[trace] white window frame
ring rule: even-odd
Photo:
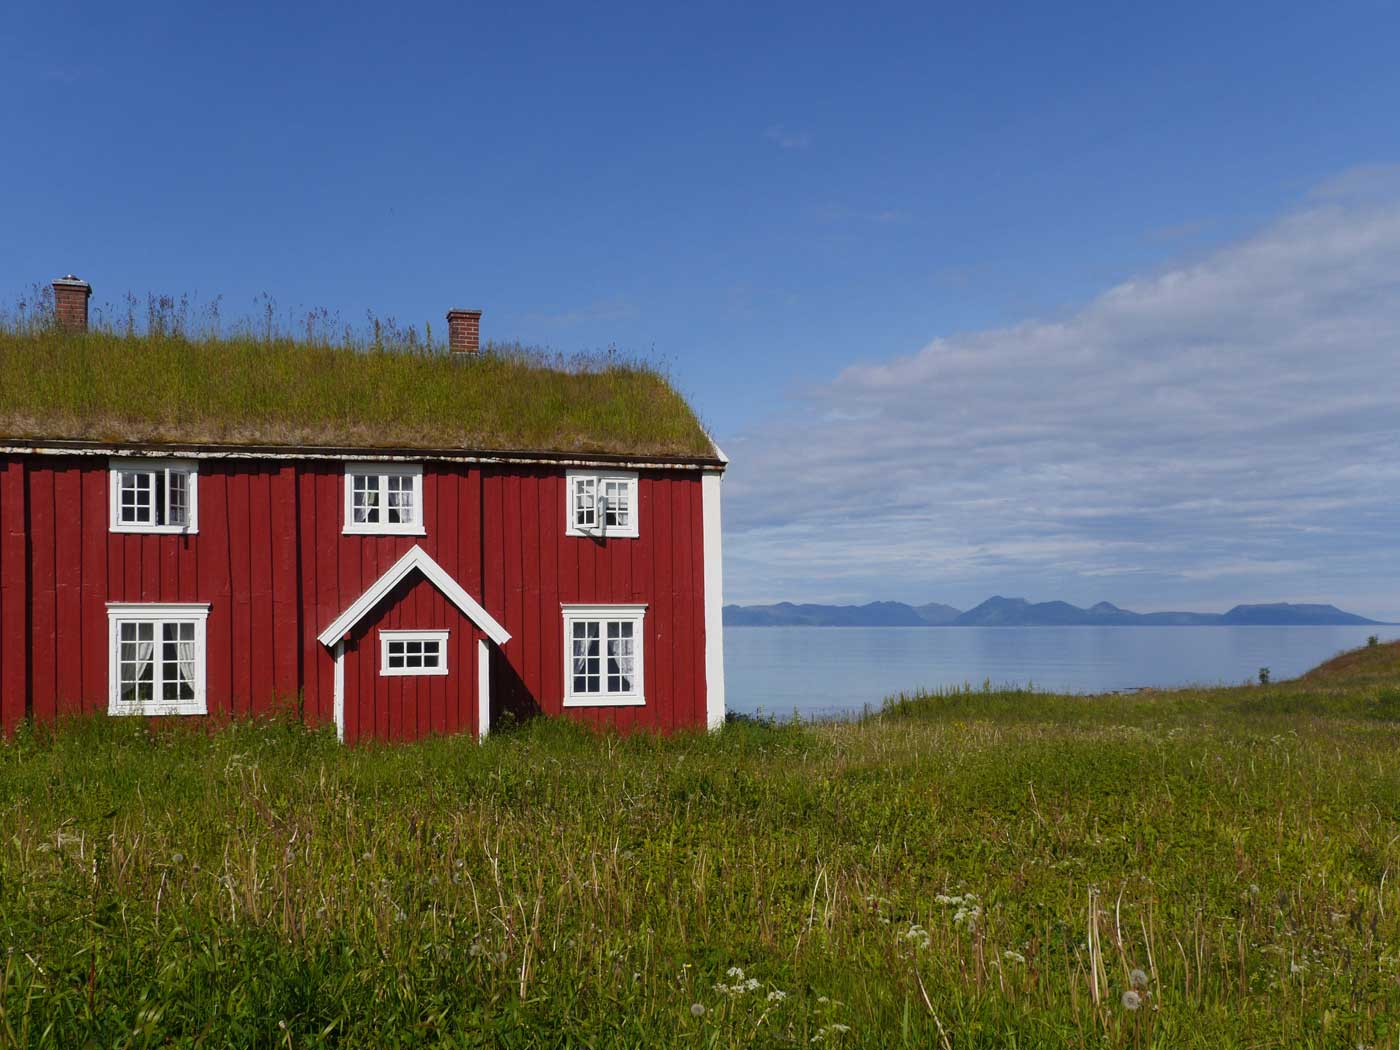
[[[644,624],[647,606],[643,604],[563,604],[564,667],[563,707],[595,707],[640,706],[645,705],[644,680],[645,633]],[[608,621],[633,623],[634,649],[633,689],[627,692],[607,692],[606,644],[600,650],[602,689],[599,693],[575,693],[573,683],[573,661],[572,644],[574,623],[600,621],[600,643],[606,642],[606,628],[602,625]]]
[[[109,494],[110,510],[109,531],[116,533],[193,534],[198,533],[198,461],[159,457],[139,458],[128,457],[109,459]],[[164,511],[168,518],[171,494],[170,475],[172,473],[184,473],[187,477],[188,523],[183,525],[129,522],[121,521],[121,477],[126,473],[166,474],[164,488],[166,505]],[[153,477],[151,484],[152,499],[156,489]]]
[[[207,661],[207,619],[210,608],[209,604],[108,603],[109,633],[109,716],[138,716],[207,715],[206,665]],[[120,662],[120,630],[124,623],[154,623],[152,665],[152,700],[131,702],[121,699]],[[180,701],[167,701],[160,698],[163,684],[162,635],[164,624],[189,622],[194,624],[193,698]]]
[[[638,476],[637,472],[623,471],[569,470],[566,474],[566,535],[595,538],[639,538]],[[626,525],[605,525],[605,501],[598,496],[598,490],[609,482],[625,485],[628,505],[628,521]],[[591,526],[577,524],[579,482],[592,482],[595,492],[595,524]]]
[[[449,674],[448,659],[448,641],[450,633],[448,630],[380,630],[380,677],[391,677],[443,676]],[[389,666],[390,645],[395,642],[415,642],[435,642],[439,643],[440,661],[437,667],[393,668]]]
[[[343,534],[376,535],[426,535],[424,505],[423,465],[419,463],[349,462],[344,467]],[[413,478],[414,520],[400,523],[376,522],[354,522],[354,478],[359,477],[379,477],[378,491],[382,518],[388,506],[388,480],[390,476]]]

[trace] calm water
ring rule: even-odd
[[[1340,651],[1362,645],[1371,633],[1386,641],[1400,638],[1400,627],[1162,627],[894,628],[726,627],[725,656],[728,706],[734,711],[821,715],[860,709],[896,692],[972,683],[1015,684],[1068,692],[1096,692],[1144,687],[1235,684],[1255,679],[1260,667],[1268,666],[1275,680],[1295,676]]]

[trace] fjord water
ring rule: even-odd
[[[1385,641],[1400,638],[1400,626],[1274,627],[850,627],[732,627],[725,627],[725,664],[728,708],[738,712],[821,717],[856,711],[901,691],[980,684],[1033,686],[1045,690],[1080,693],[1193,685],[1231,685],[1256,680],[1260,667],[1268,667],[1274,680],[1296,676],[1335,654],[1364,644],[1373,633]]]

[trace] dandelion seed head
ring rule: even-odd
[[[1131,987],[1136,989],[1145,988],[1149,983],[1149,977],[1143,970],[1135,968],[1130,971],[1129,980]]]
[[[1122,1004],[1124,1008],[1130,1011],[1136,1011],[1142,1006],[1142,997],[1137,991],[1130,989],[1125,991],[1122,997]]]
[[[697,1002],[690,1005],[690,1012],[693,1017],[698,1018],[703,1017],[706,1011],[703,1004]]]

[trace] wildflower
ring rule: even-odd
[[[975,929],[982,913],[980,906],[973,904],[965,904],[955,912],[953,919],[955,925],[966,926],[970,932]]]
[[[694,1018],[702,1018],[706,1011],[702,1003],[695,1002],[690,1007],[690,1013]]]
[[[179,865],[183,863],[185,858],[182,852],[174,852],[171,856],[171,862],[175,865]]]
[[[921,925],[911,924],[902,938],[921,950],[929,947],[931,943],[931,938],[928,932]]]
[[[757,990],[761,983],[755,978],[746,978],[743,969],[732,965],[726,972],[726,976],[732,979],[733,983],[716,982],[713,987],[716,992],[733,996],[739,996]]]
[[[1015,951],[1009,950],[1003,951],[1003,958],[1008,961],[1014,962],[1020,964],[1025,964],[1026,960],[1024,955]]]
[[[1144,988],[1149,984],[1149,977],[1143,970],[1135,968],[1130,971],[1129,978],[1130,987],[1137,989]]]
[[[767,1001],[774,1003],[781,1002],[787,997],[787,993],[776,989],[769,992],[767,996]]]
[[[1130,989],[1125,991],[1122,997],[1122,1004],[1124,1008],[1130,1011],[1136,1011],[1142,1006],[1142,997],[1137,991]]]

